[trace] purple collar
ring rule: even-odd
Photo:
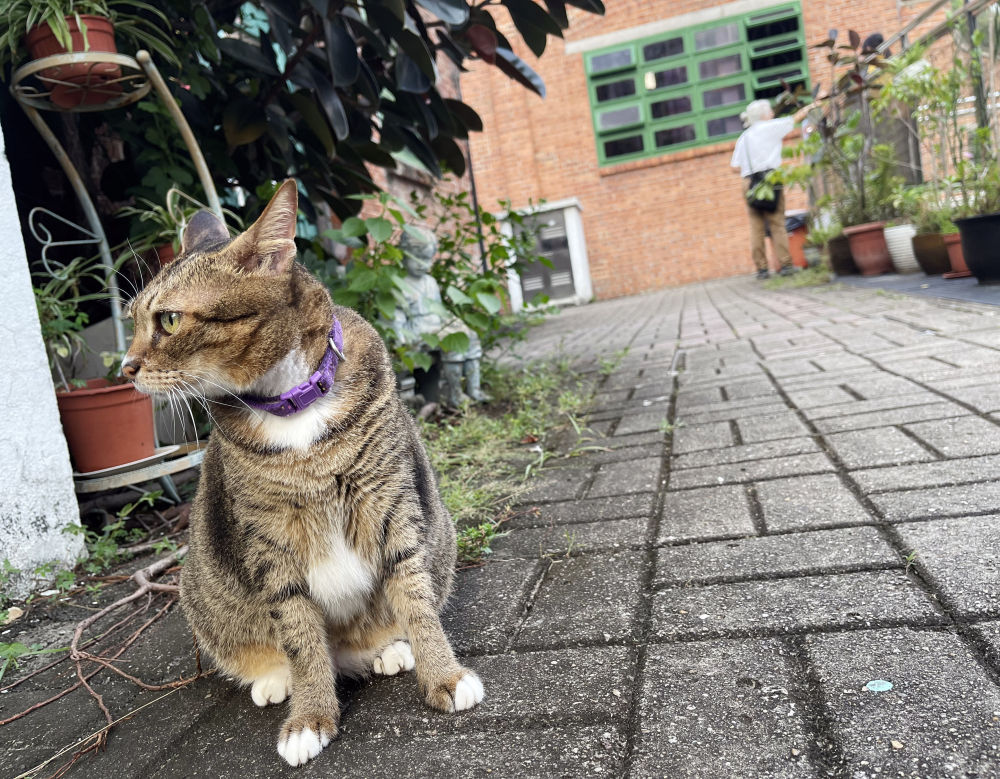
[[[335,317],[328,339],[328,345],[318,368],[308,380],[277,396],[263,397],[242,394],[238,397],[250,407],[283,417],[297,413],[328,393],[334,385],[334,377],[340,360],[346,359],[343,353],[343,337],[341,323]]]

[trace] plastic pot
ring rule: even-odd
[[[968,268],[977,279],[979,284],[988,285],[1000,284],[1000,220],[1000,213],[993,213],[955,220],[961,239],[962,254]]]
[[[883,222],[874,222],[844,228],[844,233],[848,238],[852,255],[856,264],[862,275],[870,276],[893,272],[893,267],[886,242]]]
[[[951,268],[947,247],[940,233],[927,233],[913,236],[912,241],[913,251],[918,263],[925,274],[930,275],[937,275],[949,272]]]
[[[155,439],[151,398],[137,391],[131,383],[111,384],[105,379],[90,379],[84,388],[57,392],[56,396],[63,428],[75,469],[84,473],[133,462],[155,454]]]
[[[845,235],[841,235],[829,240],[827,244],[829,255],[831,268],[836,275],[855,275],[860,272],[853,258],[848,239]]]
[[[968,277],[972,275],[965,261],[963,254],[963,248],[961,242],[961,237],[959,233],[949,233],[941,236],[944,242],[948,253],[950,265],[952,269],[950,272],[943,274],[943,278],[950,279]]]
[[[101,62],[69,63],[43,69],[37,74],[43,79],[49,79],[59,82],[50,84],[52,103],[63,108],[72,108],[84,105],[99,105],[122,93],[121,84],[116,82],[123,74],[118,64]],[[71,52],[96,52],[117,53],[113,26],[110,20],[104,17],[86,14],[81,16],[87,31],[86,43],[75,17],[66,17],[71,37]],[[32,59],[68,53],[59,43],[49,25],[45,23],[29,30],[25,37],[25,44]]]
[[[898,273],[915,273],[921,270],[920,266],[913,251],[912,239],[916,233],[916,227],[912,224],[904,224],[884,228],[886,243],[893,266]]]

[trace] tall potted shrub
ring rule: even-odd
[[[893,270],[884,233],[884,218],[891,214],[891,192],[894,187],[895,153],[889,144],[876,144],[873,128],[871,93],[875,85],[875,69],[884,62],[878,55],[863,53],[860,35],[855,30],[849,30],[849,45],[836,46],[836,31],[831,31],[830,37],[817,47],[827,49],[826,57],[831,67],[830,91],[820,97],[820,85],[816,86],[816,108],[809,117],[818,140],[814,165],[833,180],[833,191],[828,197],[849,241],[853,259],[863,275],[875,275]]]
[[[43,338],[53,372],[57,377],[56,398],[72,461],[78,472],[91,472],[143,459],[156,453],[152,405],[149,397],[135,390],[131,383],[113,377],[114,365],[110,376],[80,380],[67,375],[75,357],[85,348],[82,332],[89,322],[89,317],[82,307],[86,303],[106,298],[105,285],[98,261],[93,259],[76,258],[65,264],[49,260],[39,263],[33,274],[35,299]],[[86,292],[88,285],[98,291]]]

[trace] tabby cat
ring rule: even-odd
[[[413,668],[428,705],[447,712],[470,709],[484,698],[478,675],[458,663],[438,617],[451,589],[456,552],[456,535],[413,421],[400,402],[388,353],[375,330],[353,311],[333,305],[326,288],[295,260],[296,186],[284,181],[256,223],[232,241],[223,223],[206,210],[193,217],[183,236],[180,256],[153,278],[129,306],[136,333],[121,370],[143,392],[201,398],[215,420],[190,518],[190,547],[181,578],[181,605],[200,643],[222,671],[249,686],[256,705],[278,704],[291,695],[290,713],[279,733],[277,752],[294,767],[314,758],[338,732],[339,708],[335,687],[336,673],[392,675]],[[320,386],[317,400],[286,417],[260,410],[254,397],[278,395],[307,380],[331,353],[339,352],[332,386]],[[329,334],[339,321],[342,348]]]

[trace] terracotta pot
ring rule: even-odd
[[[967,267],[976,278],[981,285],[993,285],[1000,284],[1000,224],[1000,213],[993,213],[958,219],[954,220],[959,229],[962,251]]]
[[[885,228],[885,238],[891,260],[897,273],[915,273],[921,270],[913,251],[912,239],[916,232],[914,224],[903,224]]]
[[[867,276],[879,275],[885,273],[890,273],[894,271],[885,238],[883,222],[874,222],[845,228],[844,232],[848,238],[853,258],[862,275]]]
[[[84,105],[98,105],[106,102],[122,91],[121,84],[114,81],[122,76],[120,67],[116,63],[73,63],[42,69],[38,75],[43,78],[61,81],[52,85],[51,101],[61,108],[72,108]],[[90,15],[80,15],[88,32],[86,44],[75,17],[66,17],[71,36],[71,52],[96,52],[117,53],[111,21],[105,17]],[[25,37],[25,44],[33,60],[67,52],[55,38],[50,26],[46,23],[29,30]]]
[[[836,275],[855,275],[860,272],[853,258],[848,239],[845,235],[841,235],[829,240],[827,244],[831,268]]]
[[[964,259],[961,241],[961,237],[959,233],[950,233],[942,236],[944,242],[947,250],[952,271],[947,273],[943,274],[943,278],[950,279],[968,277],[972,275]]]
[[[151,398],[137,391],[131,383],[112,385],[105,379],[92,379],[86,382],[86,388],[57,392],[57,401],[63,428],[75,469],[85,473],[136,461],[155,454],[155,439]]]
[[[916,234],[912,239],[913,250],[918,263],[925,274],[930,275],[942,274],[950,271],[951,267],[946,246],[941,234],[937,233]]]
[[[157,259],[161,268],[173,261],[176,257],[173,245],[168,243],[155,248]]]
[[[807,232],[805,227],[801,227],[788,232],[789,250],[793,265],[797,267],[804,268],[809,267],[803,251]]]

